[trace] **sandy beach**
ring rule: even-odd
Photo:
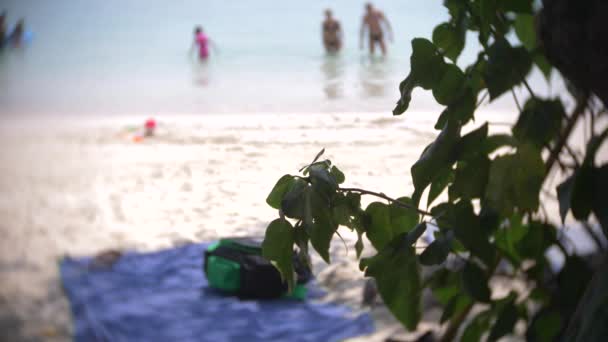
[[[322,148],[326,148],[326,156],[343,170],[347,178],[345,185],[379,191],[395,197],[412,194],[409,170],[421,151],[435,136],[433,115],[420,113],[395,118],[387,114],[327,114],[158,116],[158,136],[136,143],[131,138],[146,117],[124,117],[76,119],[6,119],[0,125],[0,321],[2,331],[37,340],[68,341],[71,333],[70,311],[59,282],[57,262],[63,256],[91,255],[107,249],[156,250],[190,242],[206,241],[233,235],[262,235],[269,221],[277,217],[277,212],[264,203],[266,196],[278,178],[286,173],[294,174]],[[329,291],[326,300],[334,300],[359,308],[363,281],[352,248],[347,252],[339,240],[332,245],[333,264],[328,268],[316,257],[315,262],[318,279]],[[378,331],[370,340],[379,340],[404,332],[383,307],[373,309]],[[344,228],[343,233],[347,242],[352,242],[353,236]],[[508,128],[494,125],[491,130],[497,132]],[[423,321],[419,332],[432,326]],[[466,130],[484,122],[480,120]]]

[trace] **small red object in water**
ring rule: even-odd
[[[154,129],[156,126],[156,121],[154,119],[150,118],[145,123],[145,128],[152,129]]]

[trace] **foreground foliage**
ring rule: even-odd
[[[563,334],[592,276],[592,270],[583,259],[568,252],[558,238],[559,231],[543,213],[540,193],[556,167],[569,176],[556,188],[562,222],[570,212],[576,220],[587,222],[595,216],[608,236],[608,202],[601,199],[608,189],[608,164],[596,165],[596,155],[608,132],[597,132],[593,119],[599,115],[586,96],[575,95],[576,107],[567,115],[562,99],[538,97],[525,81],[533,67],[538,67],[548,79],[553,69],[540,49],[534,26],[534,8],[531,0],[445,0],[451,19],[436,26],[431,39],[417,38],[412,41],[411,72],[399,86],[401,96],[392,114],[401,115],[408,109],[413,89],[419,87],[431,91],[437,102],[445,107],[434,126],[439,132],[434,142],[427,146],[410,170],[414,189],[411,195],[393,199],[383,194],[362,189],[343,187],[345,176],[331,161],[322,159],[323,150],[297,175],[285,175],[276,183],[266,202],[279,211],[279,217],[268,226],[263,254],[273,261],[288,282],[293,285],[293,246],[297,247],[297,256],[307,262],[310,244],[326,262],[331,263],[329,249],[332,238],[341,226],[356,232],[358,237],[354,247],[360,258],[366,237],[378,254],[360,260],[360,267],[366,276],[375,278],[382,298],[395,317],[412,331],[421,320],[421,292],[427,286],[444,308],[440,323],[449,322],[442,339],[451,340],[460,332],[463,341],[494,340],[511,333],[518,322],[525,322],[527,339],[547,342]],[[529,94],[509,134],[489,135],[487,122],[464,135],[461,128],[474,119],[476,109],[486,98],[492,101],[511,92],[515,98],[514,87],[527,87]],[[498,276],[522,279],[532,291],[522,293],[514,291],[500,298],[493,293],[489,282]],[[576,122],[588,121],[591,132],[584,155],[577,155],[568,145],[568,139]],[[476,32],[481,48],[476,60],[465,69],[455,64],[465,45],[466,31]],[[565,255],[565,266],[553,276],[545,252],[555,246]],[[459,258],[462,265],[457,268],[440,267],[431,277],[422,280],[420,266],[444,265],[449,254]],[[430,226],[437,227],[433,241],[418,255],[414,245]],[[362,195],[374,196],[380,199],[362,208]],[[465,319],[475,304],[483,308],[463,326]],[[496,275],[497,266],[507,263],[508,272]],[[437,197],[447,191],[447,202],[436,203]],[[511,35],[514,31],[519,43]]]

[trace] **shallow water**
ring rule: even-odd
[[[22,17],[33,37],[23,50],[4,50],[0,55],[0,109],[3,114],[67,114],[86,115],[184,113],[243,113],[380,112],[389,114],[398,96],[398,84],[409,71],[410,41],[416,37],[431,37],[433,27],[449,17],[441,1],[410,1],[380,0],[373,2],[390,18],[396,37],[386,58],[370,58],[366,50],[359,50],[358,37],[364,1],[340,0],[336,1],[318,0],[296,2],[231,0],[184,1],[169,4],[159,0],[142,1],[26,0],[4,0],[0,8],[8,10],[9,27]],[[339,56],[326,56],[322,48],[320,30],[323,10],[331,6],[345,33],[345,48]],[[202,25],[216,46],[208,63],[201,64],[190,50],[194,25]],[[429,92],[415,92],[413,110],[438,110]],[[471,47],[466,49],[459,63],[465,64],[476,56],[476,37],[470,36]],[[502,105],[507,111],[514,108],[509,96]]]

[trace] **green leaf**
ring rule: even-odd
[[[411,75],[407,75],[409,76],[399,84],[400,97],[395,108],[393,110],[393,115],[400,115],[406,111],[409,107],[409,103],[411,102],[411,95],[413,90],[417,85],[412,79]]]
[[[488,123],[486,122],[481,126],[465,135],[461,138],[458,144],[458,158],[459,160],[480,154],[485,155],[487,154],[483,147],[483,144],[487,137],[488,133]]]
[[[461,294],[458,294],[450,299],[445,308],[440,319],[440,323],[442,324],[456,315],[460,314],[467,306],[471,304],[471,300],[469,296]]]
[[[330,170],[330,173],[338,184],[342,184],[345,180],[344,172],[343,174],[336,166],[332,166]]]
[[[557,241],[556,236],[556,228],[548,224],[533,221],[527,226],[525,237],[518,241],[516,244],[517,253],[524,258],[535,260],[538,262],[543,261],[546,250]]]
[[[484,72],[484,79],[490,95],[490,100],[494,100],[507,91],[524,80],[531,69],[532,62],[529,52],[523,47],[513,47],[504,39],[498,39],[488,50],[488,62],[486,70]]]
[[[442,172],[438,174],[435,180],[431,183],[431,187],[428,195],[427,206],[428,208],[432,203],[454,179],[454,174],[452,168],[445,168]]]
[[[304,219],[306,212],[306,192],[310,191],[310,188],[307,182],[301,179],[294,179],[294,180],[289,187],[289,189],[282,199],[281,204],[281,209],[284,214],[288,217],[298,219]]]
[[[545,146],[559,136],[562,125],[562,118],[565,117],[565,111],[560,100],[541,100],[530,98],[525,105],[513,129],[513,135],[520,141],[534,144],[540,148]]]
[[[287,282],[290,290],[293,289],[294,282],[293,263],[294,230],[292,225],[285,219],[276,219],[270,223],[266,230],[265,237],[262,246],[262,256],[268,260],[272,261],[275,266],[279,271],[283,280]]]
[[[443,72],[444,62],[435,45],[427,39],[421,38],[416,38],[412,40],[412,54],[410,59],[411,67],[410,75],[415,83],[425,89],[432,89],[439,82]]]
[[[464,291],[475,300],[486,303],[490,302],[491,292],[488,286],[488,278],[484,271],[478,266],[469,260],[466,264],[462,272],[462,283]]]
[[[308,172],[308,168],[316,163],[320,157],[324,154],[325,150],[324,147],[321,151],[319,151],[313,160],[309,165],[303,167],[298,171],[300,172],[304,172],[304,174],[307,174]]]
[[[432,36],[433,42],[444,54],[448,58],[455,62],[465,46],[465,37],[462,31],[459,31],[455,26],[448,23],[443,23],[435,27]]]
[[[357,233],[357,240],[355,244],[356,255],[358,259],[360,257],[364,247],[362,239],[362,234],[358,232]]]
[[[442,129],[449,119],[460,124],[463,125],[469,121],[473,116],[476,104],[476,98],[470,87],[466,87],[461,93],[460,97],[455,100],[448,105],[441,114],[435,126],[435,129]]]
[[[484,154],[488,154],[492,153],[498,149],[505,146],[517,147],[517,142],[511,135],[503,134],[498,134],[496,135],[492,135],[487,138],[482,144],[482,149]]]
[[[276,209],[281,209],[281,202],[284,196],[287,192],[291,186],[294,180],[294,177],[290,175],[283,175],[275,185],[266,200],[267,204]]]
[[[394,202],[390,204],[389,208],[389,212],[391,225],[392,235],[395,236],[400,233],[407,232],[411,231],[416,225],[418,223],[419,217],[418,213],[412,209],[416,207],[412,201],[409,197],[401,197],[396,200],[412,208],[407,208],[400,205]]]
[[[559,333],[564,323],[558,311],[549,311],[545,310],[540,312],[528,329],[526,337],[529,340],[543,342],[550,342],[555,340]]]
[[[443,169],[450,166],[454,161],[454,154],[453,152],[460,135],[460,126],[449,121],[437,138],[423,153],[419,160],[411,167],[411,172],[415,190],[413,198],[414,204],[418,205],[422,193],[427,186],[441,173]]]
[[[533,15],[529,14],[518,14],[515,20],[514,26],[515,32],[517,36],[524,46],[529,50],[533,50],[536,46],[536,32],[534,23],[534,19]]]
[[[437,265],[443,263],[447,257],[449,253],[451,248],[451,244],[453,237],[453,231],[448,231],[445,236],[441,236],[435,239],[422,253],[419,258],[421,264],[426,266]]]
[[[567,214],[570,209],[570,205],[572,197],[572,192],[574,184],[574,181],[576,177],[576,173],[574,173],[557,187],[557,192],[559,203],[559,209],[561,218],[563,223],[565,222],[565,218]]]
[[[414,211],[410,209],[401,207],[396,204],[387,205],[380,202],[373,202],[366,208],[365,212],[370,218],[370,225],[366,231],[368,239],[377,250],[381,250],[386,244],[402,233],[409,232],[415,226],[418,221],[418,214]],[[411,200],[406,197],[398,198],[398,200],[407,204],[411,204]]]
[[[336,180],[325,167],[320,165],[315,164],[311,166],[310,165],[309,169],[311,184],[313,188],[316,192],[329,198],[335,193],[338,187]]]
[[[475,215],[472,204],[468,201],[461,201],[454,205],[447,205],[447,211],[442,218],[438,220],[439,226],[443,225],[444,218],[451,224],[453,224],[454,235],[472,254],[478,257],[488,265],[493,263],[495,253],[494,249],[488,240],[488,232],[483,229],[480,224],[480,218]],[[435,213],[432,209],[434,215]]]
[[[494,208],[506,216],[510,215],[516,207],[523,210],[537,211],[539,204],[539,195],[544,177],[544,164],[540,155],[540,151],[528,145],[523,145],[518,148],[517,153],[498,157],[491,162],[490,172],[485,197],[488,203]]]
[[[377,254],[370,258],[361,259],[360,267],[365,269],[365,276],[370,277],[375,277],[379,292],[384,302],[396,318],[410,330],[415,330],[421,317],[421,299],[422,289],[420,275],[420,268],[413,247],[404,245],[403,238],[399,236]]]
[[[499,8],[506,12],[525,13],[532,13],[532,0],[498,0]]]
[[[479,157],[462,162],[458,162],[455,174],[455,179],[449,189],[449,196],[451,200],[459,198],[470,199],[477,198],[481,198],[484,196],[486,185],[488,181],[488,177],[490,166],[490,160],[485,156],[479,156]]]
[[[443,73],[443,69],[445,64],[435,45],[426,39],[420,38],[412,39],[412,54],[410,58],[410,74],[399,84],[400,96],[397,105],[393,111],[393,115],[399,115],[406,111],[411,100],[411,94],[414,88],[420,86],[427,90],[433,88],[439,81]]]
[[[551,74],[553,69],[551,65],[548,61],[544,55],[539,52],[535,52],[533,55],[533,61],[543,74],[546,80],[549,82],[551,78]]]
[[[501,311],[498,315],[497,319],[495,323],[490,332],[488,340],[491,341],[495,341],[504,336],[512,332],[518,319],[518,313],[517,308],[513,302],[509,302]]]
[[[404,240],[406,245],[411,245],[415,244],[418,239],[423,235],[426,230],[426,222],[422,222],[417,225],[412,230],[405,234],[405,238]]]
[[[465,329],[461,337],[461,342],[477,342],[481,341],[484,333],[489,329],[490,323],[492,316],[491,310],[481,311],[474,319],[472,319]]]
[[[433,88],[433,94],[438,103],[445,105],[449,105],[459,98],[463,94],[465,83],[465,77],[463,72],[455,64],[446,64],[446,65],[438,83]]]
[[[326,263],[330,264],[330,258],[329,251],[331,239],[336,231],[337,227],[332,221],[327,209],[315,212],[314,223],[309,232],[310,241],[314,249],[316,250]]]
[[[393,236],[390,218],[390,211],[388,205],[380,202],[371,202],[365,210],[366,214],[370,217],[370,226],[366,230],[367,237],[377,250],[381,250],[384,246],[390,242]]]

